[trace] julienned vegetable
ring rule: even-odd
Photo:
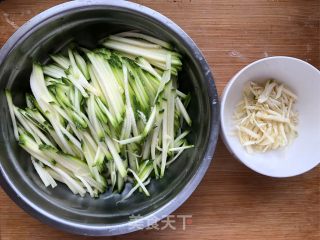
[[[21,147],[30,153],[32,164],[45,186],[57,187],[56,181],[65,183],[73,193],[83,196],[88,192],[91,197],[96,197],[108,188],[121,193],[126,182],[133,182],[132,190],[121,199],[128,199],[138,188],[149,196],[147,186],[151,178],[160,178],[164,176],[166,168],[181,155],[183,151],[192,147],[186,140],[189,130],[182,130],[184,120],[190,127],[191,121],[186,109],[191,97],[178,90],[177,74],[182,67],[180,54],[174,51],[169,43],[137,32],[125,32],[110,36],[102,41],[103,47],[94,50],[72,47],[65,52],[51,55],[52,63],[42,66],[34,62],[30,80],[32,94],[26,93],[26,108],[20,108],[14,105],[11,92],[6,90],[6,94],[15,136]]]
[[[294,104],[298,97],[283,85],[278,83],[273,80],[269,80],[265,84],[261,85],[251,81],[250,84],[245,90],[243,95],[243,99],[238,105],[235,114],[237,134],[242,145],[245,146],[248,152],[256,151],[260,151],[264,152],[268,150],[278,149],[287,145],[297,136],[296,126],[298,121],[298,116],[294,110]]]

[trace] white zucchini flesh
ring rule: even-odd
[[[131,190],[119,202],[123,202],[138,190],[148,196],[150,195],[147,186],[153,178],[163,177],[167,168],[185,151],[194,146],[187,143],[188,130],[183,129],[183,121],[190,125],[191,119],[187,111],[189,95],[178,90],[177,76],[182,64],[181,55],[173,50],[169,43],[141,33],[127,32],[110,36],[101,42],[106,48],[91,50],[77,47],[69,48],[66,56],[61,53],[50,55],[53,62],[43,66],[35,63],[30,78],[31,94],[26,95],[27,109],[19,108],[14,105],[10,90],[6,90],[6,95],[15,138],[20,142],[21,147],[31,155],[33,165],[45,187],[57,186],[56,181],[66,184],[70,191],[83,197],[87,193],[92,197],[97,197],[107,189],[121,192],[127,182],[135,183]],[[279,126],[278,131],[283,133],[286,128]]]

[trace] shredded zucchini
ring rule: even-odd
[[[178,90],[178,73],[182,67],[181,55],[168,43],[150,36],[136,32],[125,32],[109,36],[100,42],[102,47],[91,50],[73,45],[61,52],[50,55],[52,61],[44,66],[34,62],[30,79],[31,93],[26,93],[26,109],[16,106],[10,89],[5,91],[15,137],[21,147],[31,155],[31,161],[45,187],[57,187],[56,181],[63,183],[74,193],[83,197],[87,193],[92,197],[97,197],[109,188],[123,195],[121,203],[138,190],[149,197],[151,193],[146,189],[152,178],[159,178],[165,176],[166,169],[186,150],[195,147],[187,142],[187,137],[190,132],[191,118],[186,110],[191,96]],[[122,193],[126,183],[133,183],[132,189],[127,193]],[[289,116],[281,116],[280,120]]]

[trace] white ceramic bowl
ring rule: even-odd
[[[318,69],[303,61],[295,58],[278,56],[266,58],[257,61],[250,64],[237,73],[231,80],[226,87],[222,96],[221,105],[221,120],[222,136],[225,143],[229,149],[240,161],[253,170],[262,174],[274,177],[286,177],[298,175],[308,171],[318,165],[320,161],[320,73]],[[291,90],[298,95],[298,99],[294,106],[299,115],[298,132],[298,137],[294,139],[292,143],[284,148],[263,153],[248,153],[240,143],[237,136],[233,136],[232,132],[235,128],[233,117],[236,105],[241,100],[244,87],[248,81],[264,81],[271,78],[283,83]]]

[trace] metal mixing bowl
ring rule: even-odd
[[[36,16],[20,28],[7,42],[0,51],[0,105],[2,113],[0,123],[1,130],[0,139],[0,174],[1,186],[14,201],[26,211],[44,222],[60,229],[80,234],[91,235],[113,235],[131,232],[147,226],[171,213],[181,205],[193,192],[203,177],[211,161],[215,149],[219,128],[219,110],[217,93],[210,69],[203,56],[195,44],[186,33],[170,20],[157,12],[141,5],[124,1],[101,1],[73,1],[56,6]],[[95,47],[99,39],[109,34],[131,29],[138,29],[145,33],[152,35],[172,43],[183,56],[183,69],[179,76],[181,88],[185,91],[190,91],[192,95],[189,111],[193,122],[192,131],[189,141],[195,144],[195,148],[187,151],[167,170],[164,178],[153,182],[148,186],[151,196],[147,197],[140,193],[136,194],[123,203],[115,205],[122,195],[106,192],[97,199],[93,199],[88,196],[82,198],[72,194],[62,183],[54,189],[44,187],[32,166],[29,155],[21,149],[14,138],[7,104],[2,90],[9,87],[14,91],[16,96],[15,103],[19,105],[23,102],[23,93],[29,90],[29,79],[33,59],[42,63],[48,61],[48,54],[57,51],[72,41],[89,48]],[[131,222],[130,216],[140,216]],[[129,184],[125,188],[126,193],[130,188]]]

